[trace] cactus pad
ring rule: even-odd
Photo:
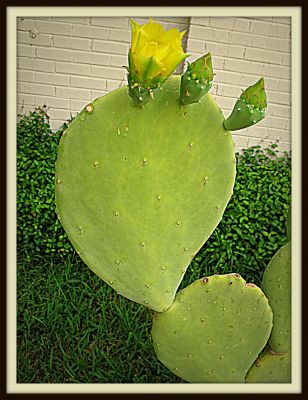
[[[291,353],[290,351],[284,354],[273,353],[270,349],[266,349],[258,358],[248,372],[246,378],[246,383],[291,383]]]
[[[153,100],[144,107],[137,107],[129,96],[125,87],[116,90],[88,105],[72,122],[61,139],[56,166],[56,205],[59,218],[70,240],[86,264],[121,295],[161,312],[172,304],[176,291],[191,260],[213,231],[221,219],[227,204],[232,194],[236,171],[234,145],[231,134],[223,128],[223,114],[208,93],[199,103],[183,107],[178,104],[180,77],[175,76],[169,78]]]
[[[260,288],[252,284],[247,284],[237,273],[227,275],[215,275],[198,280],[178,293],[172,306],[166,312],[154,314],[152,330],[152,338],[155,351],[160,361],[175,374],[187,381],[196,383],[217,382],[244,382],[245,377],[248,370],[266,344],[272,327],[272,312],[267,300]]]
[[[269,301],[269,303],[273,311],[273,329],[269,340],[269,344],[272,350],[279,353],[287,352],[290,348],[291,344],[291,242],[289,242],[280,249],[274,256],[265,270],[261,286]]]

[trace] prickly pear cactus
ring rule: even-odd
[[[182,106],[177,101],[180,91],[180,76],[172,76],[165,83],[163,89],[158,91],[154,100],[141,107],[136,106],[124,87],[105,95],[86,107],[72,122],[61,139],[56,166],[56,203],[58,216],[69,238],[82,259],[92,270],[119,293],[128,298],[158,311],[163,311],[172,304],[176,291],[191,260],[213,231],[221,219],[232,193],[236,170],[234,146],[231,134],[223,128],[224,116],[208,92],[198,103]]]
[[[278,353],[283,353],[288,351],[291,346],[291,242],[289,242],[280,249],[274,256],[265,270],[261,286],[269,301],[269,303],[273,311],[273,327],[269,341],[269,344],[272,350]]]
[[[246,377],[246,383],[291,383],[291,351],[283,354],[274,353],[269,348],[258,357],[258,358],[249,370]]]
[[[228,275],[215,275],[198,280],[178,293],[172,306],[166,312],[154,314],[152,330],[152,337],[155,351],[160,361],[175,374],[187,381],[197,383],[216,382],[244,382],[246,373],[266,344],[272,327],[272,312],[267,300],[261,289],[252,284],[248,284],[237,273]]]

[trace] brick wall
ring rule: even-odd
[[[17,53],[18,113],[25,113],[37,106],[48,105],[53,130],[58,128],[67,119],[81,110],[88,102],[116,88],[126,84],[126,70],[122,66],[127,64],[127,55],[131,37],[128,17],[74,17],[70,18],[58,17],[48,17],[32,18],[17,18]],[[266,145],[271,141],[279,140],[279,149],[290,150],[291,133],[291,19],[280,17],[255,18],[181,17],[161,17],[156,19],[168,29],[172,27],[188,31],[184,37],[184,45],[191,61],[205,52],[211,51],[216,75],[211,92],[226,117],[229,113],[242,89],[255,82],[260,76],[264,76],[269,104],[266,119],[256,126],[233,133],[237,150],[256,144]],[[134,18],[140,23],[146,23],[148,18]],[[181,72],[181,65],[176,72]]]
[[[187,52],[191,54],[191,60],[209,51],[212,53],[213,65],[216,74],[213,87],[211,91],[225,116],[229,115],[233,107],[235,99],[240,95],[241,90],[254,83],[262,76],[264,76],[268,103],[266,118],[257,125],[233,133],[236,150],[258,144],[266,146],[271,142],[279,140],[279,149],[282,151],[291,149],[291,18],[279,17],[245,18],[213,17],[202,18],[192,17],[190,21],[190,28],[187,43]]]

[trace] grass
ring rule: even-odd
[[[157,359],[153,351],[150,335],[152,312],[145,307],[123,298],[91,272],[81,261],[74,257],[63,263],[39,257],[30,265],[26,262],[19,261],[17,277],[18,285],[18,329],[17,336],[18,358],[18,382],[63,383],[137,383],[183,382],[162,365]]]

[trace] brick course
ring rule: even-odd
[[[128,17],[25,17],[17,19],[17,64],[18,112],[26,112],[37,106],[48,105],[52,128],[56,129],[85,106],[90,101],[116,88],[126,84],[126,77],[127,53],[130,45],[131,35]],[[260,76],[264,76],[268,99],[267,117],[258,125],[233,133],[236,150],[255,144],[266,145],[278,139],[282,151],[291,149],[291,17],[210,17],[154,17],[166,28],[177,27],[180,31],[187,30],[183,42],[186,52],[191,55],[187,60],[191,61],[211,50],[215,75],[214,84],[211,92],[225,116],[229,115],[237,98],[245,87],[254,83]],[[135,17],[136,22],[145,23],[149,20],[145,17]],[[176,70],[181,73],[181,66]]]

